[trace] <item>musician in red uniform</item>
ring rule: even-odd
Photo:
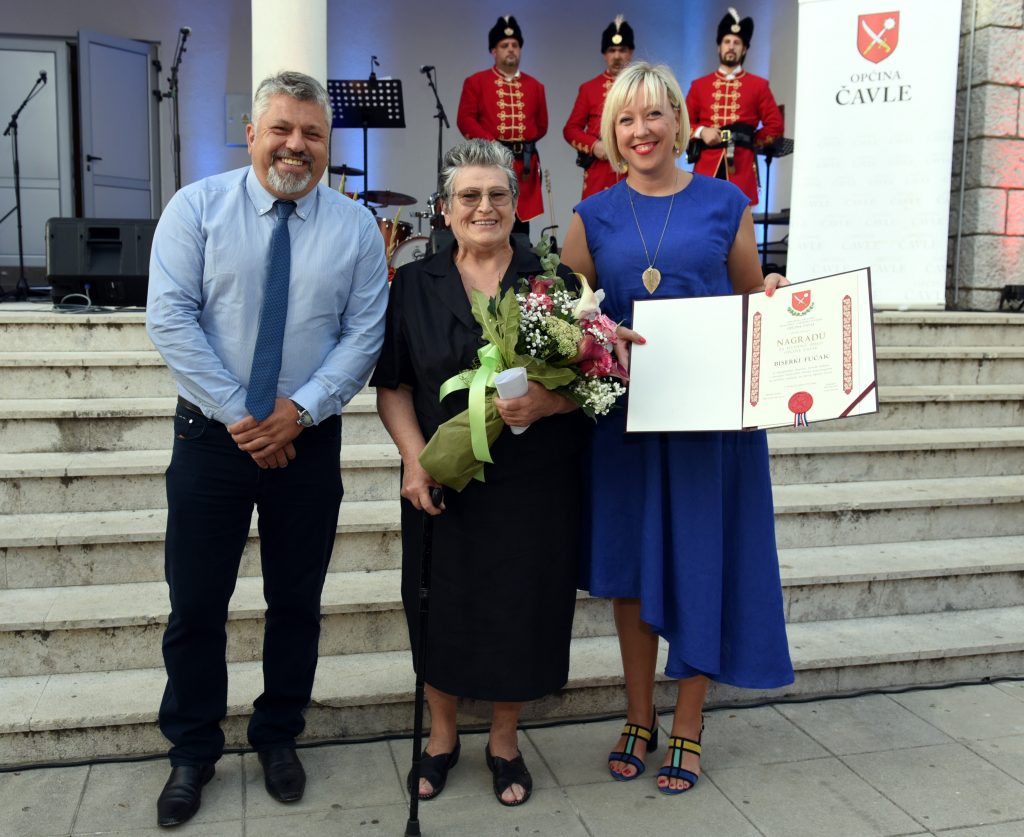
[[[513,152],[515,169],[520,181],[520,192],[514,231],[529,234],[529,220],[543,213],[540,163],[535,144],[547,133],[548,119],[544,87],[539,81],[519,70],[523,39],[521,29],[513,16],[502,16],[488,34],[489,49],[496,63],[493,67],[470,76],[465,80],[458,108],[457,127],[467,139],[479,138],[499,141]]]
[[[755,148],[771,143],[783,135],[783,118],[766,79],[747,73],[742,67],[755,26],[750,16],[741,20],[735,10],[731,8],[719,23],[717,37],[720,65],[716,72],[695,80],[688,91],[686,102],[691,128],[690,161],[698,153],[693,172],[732,181],[746,193],[752,206],[758,204],[758,180]],[[731,141],[724,141],[722,132],[725,128],[731,132]]]
[[[601,136],[601,119],[605,97],[616,76],[631,61],[635,47],[633,30],[621,14],[602,32],[601,49],[606,65],[605,72],[581,85],[571,114],[563,129],[563,137],[578,152],[577,164],[584,169],[582,198],[585,198],[617,183],[625,176],[615,171],[608,162]]]

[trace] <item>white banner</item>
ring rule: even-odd
[[[948,237],[951,167],[961,0],[800,0],[795,138],[787,276],[794,282],[870,265],[875,307],[944,308]]]

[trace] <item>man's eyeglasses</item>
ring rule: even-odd
[[[479,190],[473,189],[469,189],[456,193],[456,196],[464,207],[469,208],[475,208],[480,204],[483,197],[486,193],[490,206],[495,207],[503,207],[508,205],[512,199],[512,191],[505,189],[498,189],[489,191],[485,193]]]

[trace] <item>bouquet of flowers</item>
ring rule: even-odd
[[[572,292],[555,273],[560,261],[545,240],[537,248],[543,271],[539,276],[521,280],[519,287],[493,299],[474,289],[471,302],[473,315],[482,328],[485,344],[478,351],[479,365],[450,378],[441,388],[440,398],[462,389],[469,389],[469,408],[440,426],[420,455],[420,463],[438,482],[461,491],[473,477],[483,481],[483,463],[492,463],[489,448],[505,426],[493,403],[495,375],[507,369],[524,368],[527,378],[570,398],[591,418],[608,413],[624,390],[628,375],[614,357],[617,324],[600,312],[603,291],[594,292],[580,273],[581,293]]]

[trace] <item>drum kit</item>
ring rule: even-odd
[[[387,262],[391,272],[409,262],[423,258],[428,254],[430,237],[423,233],[423,221],[428,221],[430,230],[445,230],[446,226],[441,210],[441,201],[438,193],[434,193],[427,199],[427,211],[415,211],[410,214],[416,219],[416,235],[413,234],[413,224],[400,220],[401,208],[417,204],[415,197],[403,193],[386,190],[372,190],[353,194],[354,199],[362,201],[374,215],[379,230],[384,240]],[[364,174],[363,170],[345,165],[329,166],[329,173],[341,176],[339,191],[344,192],[345,179],[350,176],[359,177]],[[376,211],[389,207],[399,207],[393,219],[384,217]]]

